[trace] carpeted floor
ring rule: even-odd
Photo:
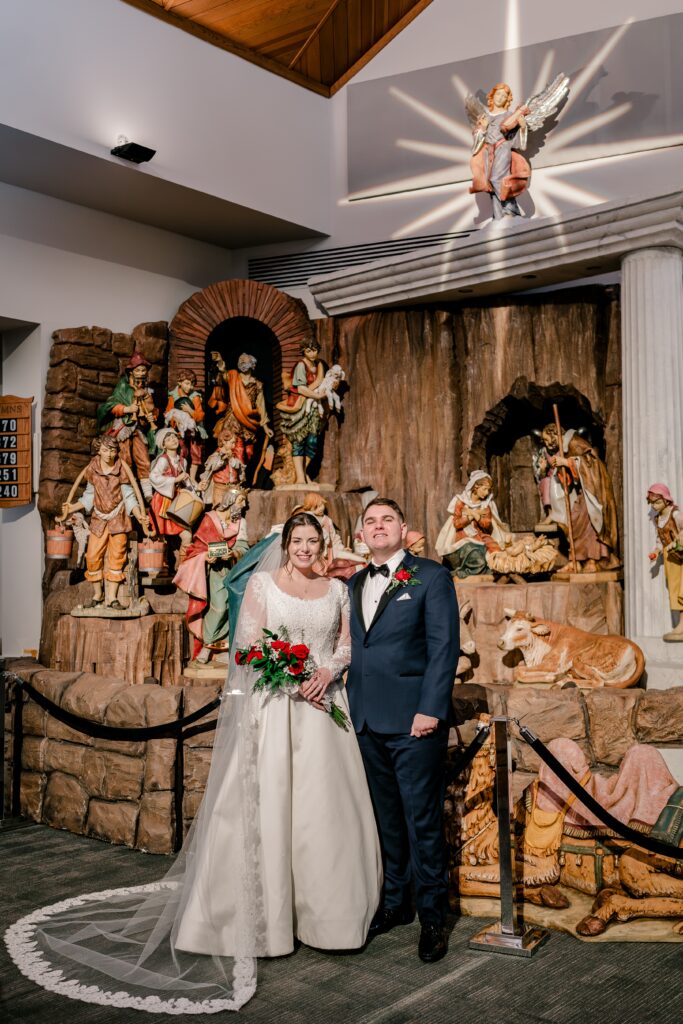
[[[448,957],[437,965],[423,965],[415,955],[419,925],[402,927],[373,941],[359,954],[327,955],[302,947],[289,957],[261,963],[257,995],[240,1013],[245,1024],[538,1024],[678,1024],[683,1012],[683,946],[671,944],[622,943],[591,945],[557,932],[532,960],[470,950],[466,943],[483,922],[467,917],[454,920]],[[0,893],[0,924],[3,928],[30,910],[83,892],[151,881],[163,875],[169,864],[168,858],[137,853],[35,825],[0,835],[0,859],[3,883]],[[7,1022],[43,1022],[51,1024],[145,1024],[168,1022],[168,1017],[88,1005],[45,992],[24,978],[9,960],[3,943],[0,949],[0,1019]],[[228,1014],[194,1020],[226,1020]]]

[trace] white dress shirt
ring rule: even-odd
[[[362,607],[364,624],[367,631],[372,622],[381,599],[390,582],[391,576],[398,568],[405,556],[405,551],[401,548],[385,563],[389,570],[389,577],[379,574],[372,576],[368,573],[363,584],[362,599]],[[373,559],[371,564],[377,564]]]

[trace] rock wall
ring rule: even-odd
[[[172,853],[175,830],[174,799],[175,740],[160,739],[144,742],[95,739],[62,724],[29,700],[24,705],[21,786],[21,813],[32,819],[57,828],[154,853]],[[55,672],[34,664],[19,666],[20,675],[64,709],[85,718],[120,727],[145,727],[164,723],[179,717],[182,689],[150,685],[130,686],[121,680],[87,673]],[[11,731],[12,719],[8,715],[8,726]]]
[[[54,331],[46,382],[41,427],[41,459],[38,506],[46,529],[48,518],[58,514],[74,480],[90,459],[90,444],[97,433],[96,408],[110,395],[134,352],[138,352],[151,363],[150,384],[154,387],[157,406],[163,411],[166,405],[166,356],[168,341],[168,326],[166,322],[140,323],[130,334],[116,333],[102,327],[81,327]]]
[[[174,799],[175,741],[166,739],[143,742],[93,740],[57,722],[32,701],[25,702],[21,782],[21,812],[36,821],[114,843],[158,853],[172,853],[175,830]],[[453,716],[462,734],[466,736],[480,713],[506,714],[529,726],[545,743],[561,735],[577,741],[594,769],[616,769],[628,748],[636,743],[683,747],[683,686],[665,691],[585,691],[541,687],[462,684],[453,688]],[[178,718],[181,705],[185,716],[210,702],[220,690],[217,684],[191,688],[127,685],[123,680],[82,673],[54,672],[32,662],[11,662],[6,665],[62,707],[82,717],[123,727],[149,726]],[[183,835],[187,832],[200,804],[208,776],[214,733],[210,729],[184,741]],[[538,769],[538,758],[525,743],[513,739],[516,773],[528,780]],[[11,737],[12,715],[7,712],[7,728]],[[217,718],[215,711],[205,721]]]
[[[453,702],[455,722],[464,724],[472,722],[483,712],[511,717],[528,726],[545,743],[560,736],[575,740],[582,749],[593,769],[616,768],[627,750],[637,742],[661,746],[683,746],[683,685],[667,690],[613,690],[601,689],[589,691],[541,686],[510,686],[466,684],[454,687]],[[513,755],[517,771],[536,773],[540,759],[525,742],[515,736],[513,740]]]

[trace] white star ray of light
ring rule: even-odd
[[[534,195],[535,208],[540,216],[555,216],[560,214],[559,207],[555,204],[546,191],[541,186]]]
[[[403,139],[399,139],[395,142],[397,147],[434,156],[435,158],[445,160],[449,163],[460,162],[465,167],[469,166],[470,151],[464,147],[449,146],[433,143],[422,142],[415,140]]]
[[[369,191],[365,189],[359,192],[350,194],[343,202],[354,202],[390,198],[427,190],[436,193],[444,189],[451,190],[455,185],[460,184],[469,176],[469,169],[467,175],[457,182],[452,181],[444,182],[444,170],[435,170],[433,171],[387,183],[377,186],[377,191]]]
[[[501,81],[509,85],[514,95],[521,97],[523,83],[521,61],[520,38],[520,22],[518,0],[508,0],[505,37],[505,46]]]
[[[542,91],[551,78],[551,71],[555,57],[555,49],[550,49],[546,53],[528,99]]]
[[[469,148],[472,143],[472,136],[470,130],[463,124],[425,104],[393,86],[388,91],[402,102],[413,109],[448,134],[457,139]]]
[[[617,120],[632,109],[632,102],[626,102],[595,115],[579,123],[550,135],[549,139],[545,146],[545,153],[554,152],[562,148],[565,144],[581,137],[590,132],[613,122]]]
[[[604,60],[614,49],[628,30],[634,19],[630,16],[623,25],[619,26],[581,72],[577,75],[575,80],[571,83],[568,97],[561,113],[566,113],[575,103],[585,88],[589,85],[590,81]]]
[[[572,165],[574,169],[581,164],[598,163],[623,157],[643,155],[655,149],[669,148],[683,145],[683,134],[666,135],[621,142],[588,144],[565,148],[562,150],[563,160],[562,165],[554,165],[542,170],[555,170]]]
[[[423,228],[445,219],[471,203],[471,196],[465,192],[420,216],[391,234],[392,239],[398,239],[404,237],[410,237],[413,233],[418,232]]]
[[[454,74],[451,79],[452,84],[464,102],[470,91],[468,87],[462,79],[456,74]]]
[[[540,197],[546,201],[552,201],[552,198],[565,199],[582,206],[591,205],[605,201],[605,197],[575,184],[560,180],[555,180],[555,176],[552,172],[559,169],[550,168],[538,173],[534,180],[535,187],[534,200],[537,204]],[[556,208],[554,212],[560,213]]]

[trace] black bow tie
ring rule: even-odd
[[[375,565],[372,561],[369,565],[369,573],[371,578],[376,576],[378,574],[382,575],[388,578],[390,575],[389,567],[385,564],[379,565]]]

